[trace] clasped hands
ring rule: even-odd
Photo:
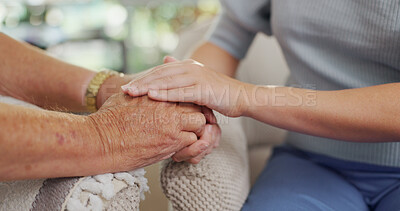
[[[195,164],[201,161],[203,157],[211,152],[213,148],[218,146],[221,135],[221,131],[217,123],[215,116],[210,108],[190,103],[160,102],[143,95],[132,97],[124,93],[110,94],[116,92],[112,87],[119,86],[144,77],[149,71],[128,77],[124,79],[112,78],[103,85],[105,89],[100,91],[98,99],[107,99],[103,102],[99,102],[101,106],[98,112],[89,115],[92,123],[97,129],[104,147],[104,155],[111,157],[115,164],[115,168],[120,170],[121,163],[129,169],[146,166],[170,157],[177,162],[184,161]]]
[[[113,124],[107,126],[98,131],[105,131],[101,135],[105,143],[111,143],[110,150],[118,150],[121,159],[126,158],[136,164],[135,167],[148,165],[172,156],[176,162],[185,161],[192,163],[198,163],[203,157],[211,152],[214,147],[218,146],[221,132],[212,110],[215,110],[226,116],[235,117],[246,115],[248,104],[243,96],[249,96],[250,90],[254,90],[251,84],[244,83],[212,70],[193,60],[179,61],[171,57],[165,57],[164,64],[130,77],[121,82],[109,82],[122,88],[123,93],[110,96],[98,112],[92,114],[93,118],[109,119],[117,121],[117,125]],[[112,137],[123,142],[105,140]],[[98,127],[104,127],[104,125],[98,123]]]

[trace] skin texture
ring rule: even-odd
[[[151,100],[148,97],[132,98],[121,93],[112,96],[108,99],[99,111],[89,116],[100,135],[100,139],[105,145],[103,154],[109,154],[113,158],[115,163],[126,163],[127,169],[131,169],[146,166],[157,162],[169,157],[182,149],[195,143],[204,133],[204,128],[207,120],[201,111],[201,107],[190,104],[165,103]],[[120,169],[115,169],[112,171],[120,171]]]
[[[216,72],[221,73],[230,77],[235,77],[236,70],[239,64],[239,60],[233,57],[227,52],[219,47],[209,42],[206,42],[198,47],[192,54],[190,58],[198,62],[203,64]]]
[[[0,94],[14,97],[41,107],[53,110],[81,112],[86,110],[84,101],[84,97],[87,85],[94,76],[95,72],[63,62],[47,55],[41,50],[24,43],[20,43],[5,35],[0,32],[0,66],[1,70],[0,79]]]
[[[111,172],[126,171],[152,164],[167,158],[176,152],[196,142],[198,136],[203,136],[206,120],[199,107],[188,104],[164,103],[156,102],[145,97],[132,98],[121,93],[110,97],[99,111],[88,116],[82,116],[50,111],[42,111],[4,104],[0,104],[0,117],[3,124],[0,128],[0,145],[5,146],[0,148],[1,157],[0,162],[0,180],[30,179],[35,178],[70,176],[80,176]],[[12,133],[6,131],[17,131]]]
[[[88,175],[91,173],[106,171],[101,167],[107,161],[101,155],[101,146],[99,137],[90,121],[83,116],[69,114],[51,111],[43,111],[0,103],[0,154],[2,155],[0,159],[0,181],[9,180],[29,179],[51,177],[67,176]]]
[[[16,41],[0,32],[0,94],[17,98],[34,104],[49,110],[34,110],[27,108],[0,103],[0,176],[0,180],[10,180],[88,175],[126,170],[130,170],[165,159],[175,154],[174,159],[197,163],[201,157],[208,151],[209,145],[204,146],[204,140],[215,143],[219,137],[219,126],[214,126],[209,130],[210,125],[216,125],[215,117],[209,109],[191,104],[179,105],[151,101],[146,97],[134,98],[127,98],[121,93],[120,86],[143,74],[129,75],[123,77],[115,76],[108,78],[101,87],[97,99],[97,106],[102,109],[88,117],[54,111],[79,112],[85,112],[84,94],[89,83],[96,73],[92,71],[63,62],[49,56],[42,51],[27,44]],[[186,133],[196,133],[196,138],[202,141],[193,142],[193,135],[187,135],[188,140],[174,136],[182,131],[176,124],[140,124],[133,117],[145,114],[143,118],[150,121],[152,114],[158,113],[164,118],[183,113],[193,113],[195,109],[197,118],[201,114],[206,119],[207,125],[202,124],[197,127],[185,128]],[[190,119],[184,121],[182,117],[181,125],[190,125]],[[175,141],[160,138],[173,137]],[[165,140],[166,142],[156,142],[157,137],[160,141]],[[120,146],[122,142],[125,147],[113,147]],[[160,112],[164,108],[168,112]],[[152,134],[151,130],[159,135]]]
[[[233,57],[228,53],[217,46],[211,43],[205,43],[201,45],[192,53],[191,58],[204,64],[210,67],[217,72],[233,77],[235,75],[235,71],[239,63],[239,61]],[[205,133],[204,138],[202,138],[195,144],[203,143],[204,145],[208,145],[208,149],[204,152],[197,156],[194,156],[202,149],[193,145],[189,148],[183,150],[172,157],[176,162],[185,161],[192,163],[198,163],[203,157],[212,152],[212,149],[218,146],[221,135],[221,131],[219,127],[216,123],[207,124],[206,127],[210,133]],[[176,62],[177,60],[171,57],[167,57],[164,59],[164,63],[167,64],[172,62]],[[153,70],[151,69],[144,74],[148,74]],[[143,75],[136,78],[141,78],[145,76]]]
[[[172,157],[174,161],[179,162],[184,161],[195,164],[199,163],[204,157],[212,152],[212,149],[218,147],[221,135],[221,130],[213,113],[212,110],[205,106],[203,106],[202,109],[207,119],[206,132],[203,137],[200,138],[198,142],[189,147],[187,147]],[[165,57],[164,64],[172,63],[178,61],[171,57]],[[150,74],[152,70],[150,69],[148,74]]]
[[[202,106],[202,111],[205,115],[207,120],[206,131],[204,135],[194,144],[186,148],[175,154],[172,158],[174,161],[179,162],[185,161],[190,163],[195,164],[199,163],[205,156],[211,153],[213,148],[219,147],[219,142],[221,135],[221,130],[213,113],[209,107]],[[140,80],[145,78],[149,75],[153,74],[155,70],[161,67],[166,67],[170,65],[174,65],[178,61],[171,57],[165,57],[164,64],[160,66],[146,71],[141,73],[135,77],[135,79],[131,81],[132,83],[136,79]],[[129,85],[125,85],[127,86],[122,87],[129,87]],[[137,95],[138,97],[143,95]],[[144,86],[140,88],[145,88]]]
[[[136,97],[147,94],[153,99],[162,101],[181,102],[192,102],[200,105],[204,105],[221,113],[227,116],[234,117],[240,116],[243,105],[240,99],[241,91],[246,91],[246,84],[223,74],[216,72],[193,60],[189,59],[181,62],[177,61],[171,62],[166,65],[153,69],[145,77],[135,79],[129,83],[128,87],[124,87],[126,93]]]
[[[214,51],[216,46],[209,43],[200,47],[201,50],[195,52],[196,57],[205,61],[208,57],[213,63],[218,60],[232,62],[227,64],[202,64],[193,60],[177,61],[153,69],[152,73],[144,77],[133,80],[128,86],[124,86],[124,91],[132,96],[140,96],[148,93],[149,97],[155,100],[177,102],[190,102],[209,107],[228,116],[247,116],[278,127],[311,135],[355,142],[395,142],[400,140],[400,87],[400,83],[386,84],[356,89],[351,89],[335,91],[319,91],[287,87],[265,86],[260,86],[244,83],[230,78],[223,74],[233,75],[234,69],[237,65],[236,60],[227,53],[214,53],[212,58],[207,56],[207,52]],[[228,66],[227,70],[213,71],[209,66]],[[223,99],[217,103],[211,99]],[[221,49],[216,52],[224,51]]]

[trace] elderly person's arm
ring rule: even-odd
[[[43,51],[25,43],[19,42],[1,33],[0,34],[0,95],[7,95],[48,109],[81,112],[86,111],[85,96],[86,90],[89,83],[96,73],[87,69],[66,63],[46,55]],[[111,95],[118,92],[121,85],[131,80],[133,76],[128,76],[121,78],[118,76],[114,76],[106,80],[99,91],[98,100],[98,108]]]
[[[155,163],[169,157],[176,152],[197,141],[197,136],[202,136],[205,120],[200,108],[189,105],[170,103],[161,103],[150,100],[146,97],[134,98],[121,94],[117,94],[112,96],[98,112],[88,116],[82,116],[52,111],[31,109],[23,107],[4,104],[0,104],[0,180],[10,180],[91,175],[109,172],[127,171]]]

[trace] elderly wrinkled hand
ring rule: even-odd
[[[179,151],[175,156],[186,156],[187,147],[191,145],[200,145],[201,150],[205,148],[197,138],[209,133],[205,133],[206,118],[202,111],[201,107],[188,104],[167,103],[154,101],[146,97],[133,98],[122,93],[111,96],[99,110],[99,111],[89,116],[98,131],[103,148],[103,153],[105,158],[113,162],[114,170],[128,170],[149,165],[170,157]],[[203,153],[204,150],[196,155]]]
[[[204,157],[212,152],[213,148],[218,147],[221,134],[221,130],[212,111],[206,107],[202,106],[201,108],[203,113],[205,116],[207,121],[204,132],[195,143],[183,149],[178,152],[172,157],[174,161],[179,162],[184,161],[195,164],[199,163]]]
[[[200,108],[202,112],[205,116],[207,121],[204,132],[194,144],[184,148],[176,153],[172,158],[177,162],[186,161],[195,164],[199,162],[206,155],[212,152],[212,149],[218,146],[221,135],[221,131],[218,125],[214,115],[212,111],[204,106]],[[104,83],[99,91],[98,102],[99,102],[98,107],[101,107],[106,100],[112,95],[120,92],[119,87],[127,83],[136,79],[144,77],[151,72],[152,69],[132,75],[127,75],[124,77],[112,77]]]

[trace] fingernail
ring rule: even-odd
[[[204,144],[200,146],[201,151],[204,151],[208,149],[209,145],[208,144]]]
[[[121,88],[124,92],[128,92],[129,94],[134,95],[138,94],[138,90],[135,86],[131,84],[126,84],[128,85],[121,86]]]
[[[129,90],[130,85],[128,84],[121,86],[121,89],[125,92]]]

